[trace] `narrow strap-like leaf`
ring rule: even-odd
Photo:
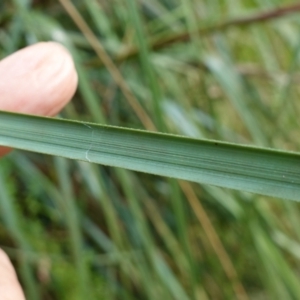
[[[138,171],[224,187],[287,199],[300,200],[300,154],[291,152],[251,147],[209,140],[199,140],[179,136],[86,123],[64,120],[16,114],[5,112],[0,112],[0,145],[47,154],[123,168]]]

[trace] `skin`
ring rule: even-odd
[[[64,47],[57,43],[51,42],[39,43],[21,50],[11,55],[0,61],[0,110],[10,111],[47,116],[54,116],[68,103],[74,94],[77,86],[77,75],[71,55]],[[0,299],[7,300],[24,300],[25,298],[14,269],[7,255],[0,248]],[[11,149],[0,147],[0,157],[8,153]]]

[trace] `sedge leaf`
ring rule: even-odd
[[[282,198],[300,200],[300,154],[291,152],[233,144],[211,140],[195,139],[179,136],[89,123],[17,114],[6,112],[0,112],[0,145],[15,148],[95,163],[181,179],[207,184]]]

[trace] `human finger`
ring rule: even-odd
[[[19,283],[14,269],[8,257],[4,252],[4,251],[0,249],[0,299],[7,300],[25,300],[25,298],[23,292]]]
[[[52,116],[58,113],[67,103],[72,98],[77,86],[77,75],[72,58],[68,51],[60,44],[53,42],[42,42],[22,49],[0,61],[0,110],[10,111],[47,116]],[[7,148],[0,147],[0,156],[7,152]]]

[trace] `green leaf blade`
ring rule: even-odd
[[[0,145],[31,151],[101,164],[109,166],[125,168],[132,170],[223,187],[287,199],[300,200],[300,155],[296,153],[238,145],[209,140],[199,140],[178,136],[79,122],[14,114],[0,111]]]

